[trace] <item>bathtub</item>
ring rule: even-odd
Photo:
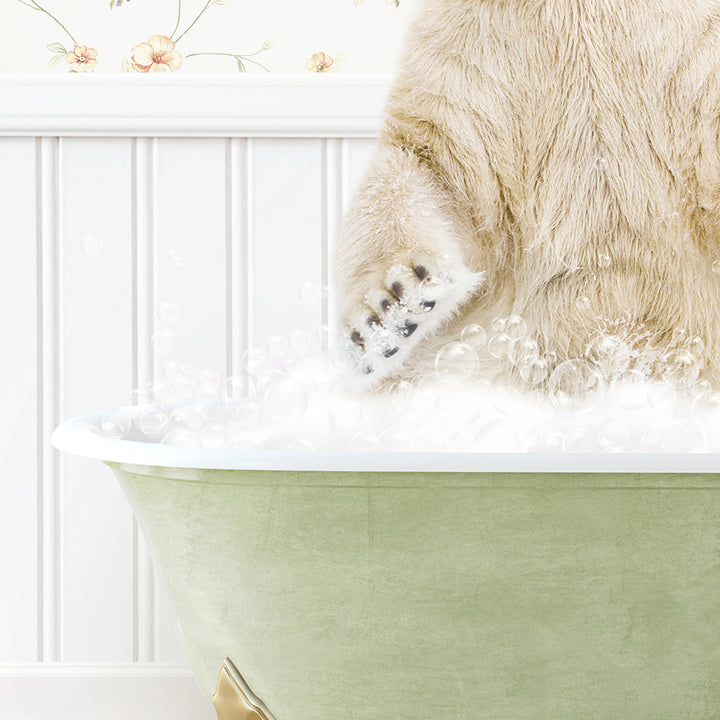
[[[219,719],[334,720],[412,720],[435,717],[469,720],[706,720],[720,718],[720,462],[718,455],[587,455],[247,452],[175,448],[100,436],[100,413],[64,423],[52,438],[58,449],[103,461],[113,469],[137,517],[173,599],[190,663],[202,691],[215,702]]]

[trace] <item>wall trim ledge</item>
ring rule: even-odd
[[[0,74],[0,136],[29,137],[49,136],[158,137],[373,137],[377,134],[390,82],[389,75],[257,75],[196,74],[172,76],[128,74],[87,75],[75,74],[29,74]]]

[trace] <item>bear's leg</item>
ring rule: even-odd
[[[335,289],[339,314],[341,342],[360,385],[369,386],[397,372],[411,357],[416,346],[454,313],[482,284],[484,273],[471,270],[465,262],[471,235],[454,210],[449,195],[433,172],[416,156],[399,146],[381,146],[345,220],[335,259]]]

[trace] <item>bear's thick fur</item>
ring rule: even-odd
[[[716,385],[720,376],[720,80],[720,0],[426,0],[409,31],[402,61],[390,93],[377,150],[345,219],[334,262],[334,281],[343,341],[361,382],[369,386],[398,377],[418,378],[429,371],[438,348],[458,338],[464,326],[476,323],[488,329],[493,318],[517,314],[527,322],[527,333],[553,366],[569,358],[582,358],[599,335],[632,350],[630,365],[654,377],[691,351],[704,378]],[[484,355],[485,376],[512,370],[512,364]]]

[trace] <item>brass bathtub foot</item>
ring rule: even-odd
[[[230,659],[227,658],[219,673],[217,685],[212,701],[217,713],[218,720],[275,720],[262,701],[255,696]]]

